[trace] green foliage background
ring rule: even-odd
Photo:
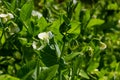
[[[0,17],[0,80],[21,80],[19,79],[26,80],[120,80],[120,15],[120,0],[0,0],[0,14],[6,14],[10,13],[15,17],[11,19],[7,17]],[[43,33],[51,33],[48,37],[55,35],[54,36],[45,40],[39,39],[38,34]],[[34,41],[37,48],[33,48]],[[31,14],[34,10],[36,14]],[[44,48],[37,49],[42,46]]]

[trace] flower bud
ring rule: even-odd
[[[100,49],[103,50],[107,48],[107,45],[105,43],[101,42],[100,43]]]

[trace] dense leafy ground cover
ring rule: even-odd
[[[120,1],[118,0],[60,0],[0,0],[0,80],[58,80],[120,80],[120,10]]]

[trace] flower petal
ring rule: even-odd
[[[32,12],[32,16],[34,16],[38,17],[39,20],[42,16],[42,14],[40,12],[33,10]]]
[[[37,45],[36,47],[37,44],[34,40],[32,44],[33,49],[37,49]]]
[[[5,14],[0,14],[0,17],[3,18],[7,17],[9,15]]]
[[[6,14],[8,15],[9,19],[13,19],[14,18],[13,14],[9,13]]]
[[[47,31],[47,33],[49,37],[49,39],[52,39],[54,36],[50,30],[48,33]]]

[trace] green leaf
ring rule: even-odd
[[[54,21],[52,25],[47,29],[51,31],[54,33],[55,37],[56,40],[61,42],[62,38],[62,36],[59,31],[59,29],[60,25],[64,22],[63,21],[62,19],[57,19],[59,20]]]
[[[80,76],[87,79],[90,79],[86,72],[85,71],[81,69],[79,73]]]
[[[58,70],[59,65],[58,67],[58,65],[55,65],[50,67],[47,69],[43,70],[40,74],[38,78],[38,80],[52,80],[52,79],[56,74]]]
[[[3,34],[1,39],[1,43],[4,44],[6,40],[5,37],[5,35]]]
[[[19,71],[18,69],[17,76],[18,77],[22,79],[28,79],[32,77],[30,77],[34,71],[37,61],[35,59],[33,60],[32,60],[28,62],[24,65],[22,67]]]
[[[11,10],[14,11],[16,7],[16,2],[18,1],[14,0],[13,0],[11,4]]]
[[[33,0],[28,0],[22,7],[20,13],[20,20],[21,18],[23,25],[24,23],[24,26],[27,30],[30,35],[33,35],[33,31],[34,25],[32,25],[32,22],[30,20],[31,16],[31,12],[32,12],[34,6],[33,5]]]
[[[117,3],[110,3],[107,7],[108,10],[118,10],[118,6]]]
[[[18,78],[14,77],[7,74],[3,74],[5,75],[0,75],[0,80],[21,80]]]
[[[90,16],[90,10],[86,9],[88,10],[82,10],[80,14],[80,19],[83,24],[83,25],[87,24],[88,20],[89,22]]]
[[[79,21],[79,19],[81,8],[81,3],[78,3],[75,9],[75,16],[74,14],[75,19]]]
[[[43,62],[47,67],[50,66],[57,64],[57,58],[58,58],[56,54],[56,51],[51,49],[49,46],[46,46],[43,50],[45,51],[40,53],[42,54],[39,55],[41,55],[41,59]]]
[[[64,57],[65,61],[69,61],[76,57],[77,56],[83,53],[79,52],[76,52],[74,53],[68,54],[68,55]]]
[[[41,32],[45,31],[45,30],[48,25],[46,19],[43,17],[41,17],[38,21],[37,27],[38,25],[40,30],[38,31]]]
[[[23,6],[21,9],[20,14],[20,19],[23,21],[29,20],[31,16],[31,14],[33,7],[33,0],[28,0]]]
[[[67,18],[64,14],[63,16],[64,22],[67,24],[71,23],[70,22],[69,18]]]
[[[27,38],[18,38],[18,39],[22,45],[26,45],[27,43]]]
[[[120,72],[120,61],[118,64],[117,62],[116,71]]]
[[[90,22],[89,22],[87,27],[90,28],[97,25],[102,25],[105,21],[101,19],[91,19]]]
[[[97,68],[98,68],[99,64],[99,62],[96,62],[95,61],[91,62],[91,63],[87,69],[88,72],[92,72],[93,71]]]
[[[19,51],[15,51],[13,54],[13,55],[15,58],[16,59],[21,60],[22,57],[20,52]]]
[[[62,35],[66,35],[67,31],[71,28],[71,26],[69,18],[67,18],[64,14],[63,16],[64,21],[60,26],[59,31]],[[61,22],[61,21],[60,20],[60,22]]]
[[[66,35],[68,30],[71,28],[70,22],[68,25],[66,22],[63,22],[60,26],[59,30],[62,35]]]
[[[68,33],[77,35],[77,37],[79,33],[80,35],[80,23],[76,21],[71,21],[70,25],[71,23],[71,28],[67,31]]]

